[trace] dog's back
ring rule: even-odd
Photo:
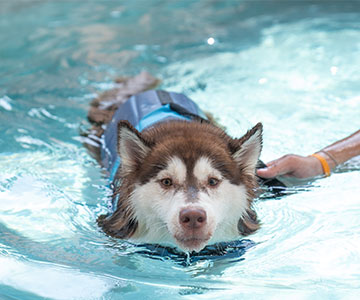
[[[111,121],[116,110],[132,96],[145,91],[155,88],[161,81],[146,72],[143,72],[138,75],[133,77],[124,77],[116,79],[114,88],[101,94],[90,103],[90,108],[88,114],[88,119],[92,126],[90,130],[89,130],[81,134],[87,138],[84,141],[84,145],[97,160],[99,162],[101,162],[101,143],[100,139],[102,136],[107,125]]]

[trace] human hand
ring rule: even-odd
[[[257,175],[264,178],[272,178],[278,176],[286,176],[300,178],[306,178],[315,176],[323,174],[323,169],[320,161],[316,157],[310,156],[305,156],[307,157],[292,154],[288,154],[278,159],[272,161],[268,163],[266,168],[262,168],[257,170]]]

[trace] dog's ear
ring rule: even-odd
[[[117,209],[111,216],[103,215],[99,216],[97,220],[98,225],[102,228],[104,232],[110,236],[117,238],[126,239],[130,238],[136,230],[138,226],[138,222],[131,216],[131,211],[130,213],[128,209],[125,213],[123,209]]]
[[[135,170],[139,167],[146,156],[150,150],[150,145],[132,125],[127,121],[120,121],[118,124],[117,149],[121,160],[122,170],[128,173]]]
[[[257,215],[253,209],[249,208],[240,219],[238,223],[238,229],[241,235],[246,236],[251,234],[258,230],[261,227],[257,218]]]
[[[261,123],[258,123],[242,137],[239,139],[235,139],[231,141],[230,148],[233,158],[238,164],[245,174],[252,175],[252,177],[255,173],[255,169],[259,159],[262,148],[262,131],[263,127]]]

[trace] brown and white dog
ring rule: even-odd
[[[174,245],[186,252],[200,252],[206,245],[220,242],[231,241],[255,232],[260,226],[252,206],[257,180],[255,172],[262,146],[262,126],[260,122],[240,138],[232,138],[213,122],[175,120],[154,124],[140,132],[124,119],[117,124],[117,151],[122,163],[114,178],[114,197],[118,201],[115,211],[108,216],[101,216],[97,222],[107,234],[111,236],[136,242]],[[95,100],[89,114],[89,119],[94,125],[92,134],[87,137],[101,136],[104,131],[104,125],[110,121],[115,110],[130,96],[157,84],[156,80],[148,74],[143,73],[136,77],[119,81],[117,88]],[[94,146],[93,152],[99,150]]]

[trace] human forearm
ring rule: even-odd
[[[358,131],[349,136],[330,145],[326,147],[319,151],[320,155],[324,156],[328,162],[330,167],[333,168],[337,165],[342,163],[346,161],[355,156],[360,155],[360,129]]]
[[[258,169],[257,174],[261,177],[268,178],[275,177],[280,175],[301,178],[311,177],[323,174],[325,170],[323,165],[320,161],[319,158],[312,155],[305,157],[292,154],[288,154],[267,164],[267,168]],[[360,155],[360,129],[357,132],[322,149],[315,153],[324,158],[330,169],[331,169],[355,156]]]

